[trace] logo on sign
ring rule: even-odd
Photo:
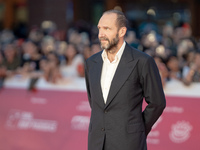
[[[74,116],[71,121],[71,125],[72,129],[77,130],[87,130],[89,125],[90,117],[86,116]]]
[[[183,121],[180,122],[179,120],[177,123],[172,125],[171,132],[170,131],[169,136],[172,142],[177,143],[182,143],[186,141],[190,138],[191,134],[192,126],[189,122]]]
[[[90,112],[91,110],[90,106],[88,102],[89,101],[83,101],[75,108],[79,111],[84,112]]]
[[[57,125],[58,125],[57,121],[47,120],[39,119],[35,119],[33,114],[32,112],[28,112],[17,110],[11,110],[8,116],[6,123],[6,127],[9,129],[13,129],[28,130],[36,130],[46,132],[55,132],[57,129]]]

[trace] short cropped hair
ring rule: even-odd
[[[102,14],[104,15],[105,14],[109,14],[113,13],[117,15],[116,24],[119,30],[121,27],[126,27],[127,29],[128,25],[128,22],[123,12],[122,12],[118,10],[113,9],[111,10],[106,11]]]

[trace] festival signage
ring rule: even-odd
[[[86,92],[70,91],[40,90],[33,92],[22,89],[5,88],[0,91],[0,150],[76,150],[87,150],[87,136],[90,117],[90,107],[87,98]],[[200,112],[198,108],[200,104],[200,98],[196,97],[166,96],[167,105],[162,115],[155,124],[152,129],[147,138],[148,148],[150,150],[189,150],[187,149],[196,150],[200,149],[200,141],[199,143],[200,135],[200,120],[198,116]]]

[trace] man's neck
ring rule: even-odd
[[[107,55],[110,62],[113,62],[115,58],[116,55],[122,46],[124,41],[123,42],[119,42],[119,44],[115,47],[114,47],[110,50],[106,50]]]

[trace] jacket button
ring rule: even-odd
[[[103,131],[105,131],[105,128],[100,129]]]
[[[107,111],[106,109],[104,112],[105,114],[109,112]]]

